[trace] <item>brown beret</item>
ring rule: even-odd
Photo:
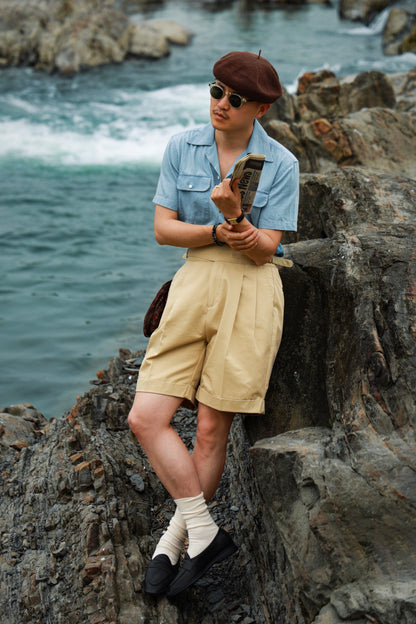
[[[214,64],[213,71],[215,78],[231,88],[241,95],[249,99],[263,103],[272,103],[282,95],[282,89],[277,72],[269,61],[257,54],[243,51],[235,51],[229,53],[222,57]]]

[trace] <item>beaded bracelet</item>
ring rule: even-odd
[[[218,224],[214,224],[212,230],[212,236],[214,243],[218,246],[224,246],[226,243],[218,240],[216,234],[216,229],[220,223],[216,223]]]

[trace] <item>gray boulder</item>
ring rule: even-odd
[[[297,109],[296,122],[285,122],[281,135],[291,137],[303,157],[303,173],[301,177],[299,232],[286,237],[286,252],[294,262],[294,269],[281,268],[286,300],[284,334],[271,379],[265,417],[244,419],[251,444],[250,456],[264,505],[263,511],[268,540],[277,560],[278,578],[289,624],[412,623],[416,621],[415,541],[416,537],[415,423],[416,407],[416,268],[414,252],[416,238],[415,85],[413,71],[406,75],[377,78],[378,85],[387,80],[394,89],[394,98],[387,87],[372,94],[370,89],[351,90],[351,84],[365,84],[369,76],[336,84],[331,76],[324,92],[316,87],[305,99],[305,90],[292,100]],[[322,123],[323,134],[334,132],[324,148],[333,154],[329,159],[309,129]],[[278,121],[266,120],[268,132],[279,126]],[[350,90],[349,106],[345,107],[344,88]]]
[[[416,326],[414,242],[416,238],[416,202],[413,179],[349,167],[325,175],[303,174],[302,181],[300,238],[307,239],[286,247],[297,268],[281,270],[287,301],[285,333],[276,362],[269,393],[267,413],[260,426],[247,417],[246,422],[252,443],[251,457],[264,504],[265,524],[278,561],[279,576],[290,623],[336,624],[341,621],[414,622],[416,617],[414,548],[416,536],[415,427]]]
[[[406,52],[416,52],[416,10],[411,11],[401,8],[393,8],[390,12],[388,19],[383,30],[383,50],[386,55],[393,55],[402,54]]]
[[[121,10],[114,7],[112,1],[100,0],[73,1],[63,0],[43,0],[17,4],[11,0],[0,0],[0,63],[4,66],[30,65],[49,72],[56,71],[65,74],[72,74],[87,68],[108,63],[119,63],[130,57],[160,58],[170,54],[170,44],[185,45],[189,43],[192,35],[189,31],[172,22],[154,20],[134,22]]]

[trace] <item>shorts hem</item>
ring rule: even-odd
[[[226,399],[212,395],[202,388],[199,388],[196,394],[196,397],[199,402],[220,411],[238,413],[264,414],[265,410],[265,399],[258,397],[254,399]]]
[[[195,397],[195,389],[187,385],[168,383],[162,381],[146,380],[141,380],[139,376],[136,387],[136,392],[147,392],[151,393],[177,397],[185,399],[191,402],[192,405],[196,406],[197,404]]]

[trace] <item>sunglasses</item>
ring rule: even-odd
[[[231,107],[237,109],[247,102],[252,101],[243,97],[236,93],[225,90],[222,86],[214,82],[209,83],[211,97],[217,100],[221,100],[227,94],[229,101]]]

